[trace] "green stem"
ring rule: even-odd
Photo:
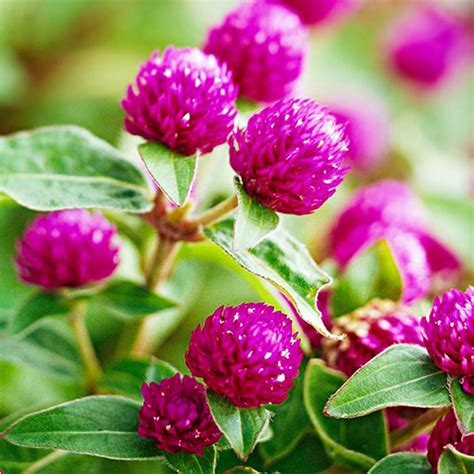
[[[235,209],[238,205],[238,200],[235,194],[230,196],[230,197],[204,212],[190,221],[197,226],[201,225],[202,226],[208,225],[216,222],[222,219]]]
[[[392,432],[391,437],[391,443],[392,449],[400,448],[419,435],[424,432],[431,429],[440,417],[444,416],[449,411],[450,407],[433,408],[427,411],[415,419],[408,425],[406,427],[400,428]]]
[[[67,451],[57,450],[44,457],[35,462],[28,467],[24,472],[24,474],[32,474],[36,472],[57,459],[67,454]]]
[[[103,373],[90,338],[86,325],[85,319],[87,311],[87,307],[85,301],[80,301],[75,304],[69,318],[71,326],[73,330],[86,373],[86,383],[89,391],[94,392],[96,383]]]

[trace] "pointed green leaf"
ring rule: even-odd
[[[112,282],[102,291],[94,297],[94,304],[99,304],[104,311],[122,320],[132,320],[144,317],[176,306],[176,304],[167,299],[132,281],[123,280]]]
[[[474,432],[474,396],[467,394],[462,388],[459,379],[453,379],[450,382],[450,392],[456,417],[464,434],[469,434]]]
[[[330,418],[323,414],[323,409],[328,399],[344,382],[343,374],[326,367],[323,361],[317,359],[313,359],[308,362],[305,373],[304,388],[304,404],[314,427],[330,454],[337,462],[352,468],[368,470],[381,458],[388,454],[388,443],[386,425],[382,411],[354,420],[338,420]]]
[[[0,189],[20,204],[31,209],[46,211],[69,208],[108,208],[140,213],[150,210],[151,204],[146,179],[141,171],[114,148],[85,130],[74,126],[58,126],[37,129],[0,138]]]
[[[269,422],[269,413],[263,408],[247,409],[239,408],[230,403],[225,397],[220,397],[208,389],[207,397],[213,418],[219,428],[229,442],[232,448],[240,459],[246,460],[254,448],[260,435],[264,430]]]
[[[122,359],[107,366],[102,377],[98,383],[98,389],[130,397],[137,400],[142,400],[141,389],[143,382],[149,383],[153,381],[158,383],[165,378],[170,377],[177,373],[177,370],[165,361],[158,360]]]
[[[180,452],[176,453],[165,453],[165,456],[172,469],[181,474],[211,474],[215,473],[217,458],[217,452],[214,446],[212,446],[205,449],[203,455],[201,456]]]
[[[186,201],[189,195],[196,172],[197,166],[197,158],[195,155],[189,156],[185,156],[171,150],[163,144],[156,142],[147,142],[139,146],[139,153],[152,177],[170,200],[178,206],[182,206]]]
[[[234,180],[238,201],[238,208],[234,226],[234,240],[233,244],[236,251],[244,250],[256,246],[267,234],[276,229],[279,223],[279,217],[275,212],[259,203],[248,195],[237,177]]]
[[[438,464],[438,474],[472,474],[474,471],[474,456],[469,456],[459,452],[453,446],[449,445],[448,446],[443,453],[440,458]]]
[[[238,252],[233,251],[233,232],[234,223],[233,219],[228,219],[204,229],[204,234],[220,247],[245,269],[271,283],[286,294],[295,306],[302,318],[322,334],[331,338],[336,337],[327,330],[322,321],[320,313],[316,306],[316,298],[319,290],[332,281],[330,277],[323,272],[312,259],[304,245],[292,237],[281,227],[267,236],[254,248]]]
[[[401,298],[402,282],[398,267],[390,249],[389,243],[385,240],[379,240],[352,260],[342,277],[339,281],[331,299],[333,317],[337,317],[351,312],[367,303],[373,298],[385,298],[397,301]]]
[[[156,443],[152,440],[142,438],[138,436],[138,414],[141,404],[129,399],[113,396],[92,396],[79,399],[49,408],[26,416],[15,423],[7,429],[4,438],[15,445],[28,447],[60,449],[76,453],[121,460],[133,460],[160,459],[163,453],[156,448]]]
[[[338,418],[351,418],[361,416],[387,407],[400,406],[421,407],[426,408],[444,406],[450,403],[447,387],[447,376],[434,364],[424,348],[416,345],[404,344],[397,344],[390,347],[372,359],[365,365],[352,375],[336,393],[332,395],[325,409],[327,415]]]
[[[400,452],[402,453],[391,454],[381,460],[371,468],[368,474],[432,474],[431,466],[425,455],[406,452]]]

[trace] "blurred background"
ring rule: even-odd
[[[364,156],[373,156],[373,161],[355,167],[334,197],[311,217],[286,219],[287,228],[305,242],[319,261],[324,254],[324,235],[334,215],[355,188],[385,177],[392,177],[408,181],[430,211],[433,228],[444,241],[461,256],[472,274],[474,258],[473,214],[474,112],[474,87],[472,37],[474,29],[474,3],[470,0],[367,0],[350,16],[316,26],[310,30],[311,45],[297,95],[308,96],[328,105],[345,117],[355,110],[377,118],[361,125],[361,134],[374,138],[375,150],[366,151]],[[74,124],[84,127],[133,156],[135,141],[123,133],[123,115],[119,103],[128,84],[132,82],[139,67],[155,49],[162,49],[170,44],[178,46],[201,46],[209,27],[217,23],[237,2],[230,0],[0,0],[0,135],[51,124]],[[170,292],[180,298],[187,293],[186,309],[177,319],[174,314],[164,320],[158,355],[180,368],[184,367],[183,353],[193,326],[221,303],[231,304],[260,297],[258,283],[242,271],[235,272],[235,265],[218,250],[205,245],[182,250],[189,255],[178,267]],[[421,4],[434,5],[455,16],[464,26],[466,41],[462,57],[442,82],[433,87],[422,87],[396,73],[389,63],[389,45],[397,35],[396,24]],[[0,417],[31,405],[51,404],[78,396],[77,386],[53,379],[28,367],[20,367],[10,362],[0,362]],[[0,205],[0,327],[32,291],[17,281],[12,259],[14,243],[33,214],[21,208]],[[205,190],[202,206],[228,193],[232,184],[225,146],[215,151],[201,171],[198,194]],[[106,358],[111,336],[120,332],[120,323],[89,318],[95,342]],[[138,272],[136,251],[125,237],[121,272],[129,277]],[[33,383],[40,387],[33,400],[27,389]],[[140,472],[146,472],[146,463],[141,465]]]

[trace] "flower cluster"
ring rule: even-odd
[[[36,285],[46,290],[55,290],[65,287],[80,287],[91,283],[98,282],[110,276],[117,268],[119,261],[119,247],[116,228],[97,212],[92,213],[81,209],[59,211],[37,217],[27,229],[18,245],[16,260],[19,276],[24,282]]]
[[[143,384],[142,391],[144,403],[139,413],[139,425],[138,432],[140,436],[156,440],[158,448],[173,453],[180,451],[202,455],[204,448],[217,442],[221,436],[219,429],[213,420],[206,399],[204,387],[194,379],[188,376],[177,375],[163,380],[158,384],[154,382]]]
[[[198,326],[192,334],[186,358],[187,365],[194,376],[203,378],[206,385],[218,394],[227,397],[234,405],[245,408],[259,407],[263,404],[280,404],[286,399],[297,375],[302,356],[299,339],[292,331],[291,320],[282,313],[263,303],[248,303],[233,307],[220,307],[206,319],[202,327]]]
[[[429,317],[422,320],[422,325],[424,332],[424,343],[431,357],[438,367],[449,374],[461,377],[461,385],[467,393],[474,395],[474,287],[470,286],[465,293],[455,289],[449,290],[435,300]]]

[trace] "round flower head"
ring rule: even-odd
[[[437,467],[439,459],[447,445],[452,445],[457,451],[470,456],[474,456],[474,433],[463,437],[457,425],[457,422],[453,411],[451,410],[449,413],[439,420],[433,429],[428,442],[428,459],[432,466],[432,470],[433,474],[439,473]]]
[[[429,317],[422,320],[422,324],[424,332],[424,341],[431,358],[440,369],[452,375],[461,377],[461,384],[466,392],[474,396],[474,287],[470,286],[465,293],[455,289],[449,290],[435,300]]]
[[[110,276],[118,266],[119,260],[119,249],[116,228],[98,212],[91,213],[81,209],[59,211],[37,217],[27,229],[18,245],[16,260],[19,276],[24,282],[40,286],[46,290],[52,290],[64,287],[79,287],[102,280]]]
[[[394,28],[389,44],[389,61],[392,68],[399,75],[417,85],[426,87],[437,85],[453,73],[465,53],[465,34],[460,23],[446,12],[430,7],[423,6],[411,12]]]
[[[158,448],[171,453],[182,451],[194,454],[202,455],[204,448],[217,442],[222,435],[212,418],[206,399],[204,387],[193,378],[185,375],[181,378],[180,373],[165,379],[158,384],[153,381],[149,384],[143,383],[142,392],[144,403],[139,413],[139,420],[138,435],[156,440]]]
[[[229,66],[242,96],[258,102],[272,102],[287,96],[291,93],[302,70],[304,56],[307,44],[306,32],[297,15],[284,6],[273,3],[243,3],[225,17],[222,23],[209,31],[204,50],[215,55]]]
[[[186,364],[194,376],[202,377],[207,386],[221,396],[225,396],[236,406],[246,408],[258,407],[264,404],[279,404],[285,400],[294,383],[302,357],[299,338],[292,331],[290,319],[282,313],[263,303],[248,303],[233,307],[221,307],[205,320],[203,327],[198,326],[192,334],[186,357]]]
[[[286,4],[294,8],[294,9],[300,16],[303,22],[310,25],[315,25],[322,22],[341,18],[351,13],[360,4],[360,0],[281,0]]]
[[[160,58],[157,52],[141,67],[137,76],[135,86],[130,85],[121,104],[126,113],[125,127],[129,133],[140,136],[147,140],[160,142],[172,150],[185,155],[191,155],[197,152],[208,153],[215,147],[225,142],[232,129],[236,113],[235,102],[239,89],[234,85],[231,72],[212,55],[205,54],[197,48],[178,49],[173,47],[168,47]]]
[[[232,167],[241,178],[245,191],[263,205],[282,213],[302,215],[312,213],[328,200],[334,193],[349,168],[344,165],[347,156],[348,144],[343,128],[329,112],[326,108],[319,105],[310,99],[290,99],[277,102],[251,117],[246,128],[235,131],[230,139],[230,162]]]
[[[376,301],[352,313],[334,320],[332,331],[335,334],[346,334],[345,338],[339,341],[323,339],[323,354],[329,365],[340,370],[349,376],[378,354],[392,345],[399,343],[405,343],[423,345],[421,328],[418,320],[404,309],[389,301]]]

